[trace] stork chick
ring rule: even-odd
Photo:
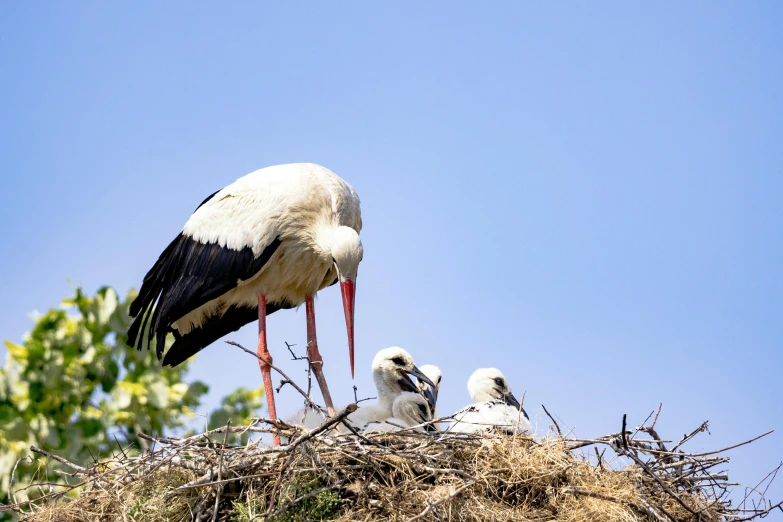
[[[454,414],[455,420],[448,430],[452,432],[469,433],[499,429],[511,434],[516,433],[533,433],[532,427],[529,421],[529,417],[512,392],[507,380],[500,370],[493,368],[483,368],[475,371],[471,376],[468,382],[468,391],[475,404],[466,407]]]

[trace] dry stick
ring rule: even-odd
[[[30,459],[30,463],[34,462],[29,455],[24,457],[17,460],[12,470],[12,471],[8,488],[8,498],[12,500],[13,502],[17,503],[15,496],[13,491],[12,493],[12,488],[15,478],[15,474],[18,464],[23,460]]]
[[[258,433],[269,433],[274,431],[268,428],[258,428],[250,426],[240,426],[227,428],[225,425],[190,437],[181,439],[161,438],[153,437],[140,432],[136,434],[139,437],[153,442],[169,444],[176,447],[183,447],[185,444],[190,445],[191,443],[212,435],[226,432],[233,433],[241,433],[247,431]],[[270,419],[258,418],[259,420],[273,425],[280,424],[280,420],[276,421]],[[204,443],[198,443],[196,444],[204,445]]]
[[[703,432],[708,430],[708,425],[709,421],[704,421],[701,425],[689,434],[683,436],[683,438],[671,449],[671,453],[675,451],[682,445],[691,439],[699,433]]]
[[[562,433],[560,428],[558,424],[542,403],[542,407],[547,415],[552,421],[554,424],[559,436],[562,438]]]
[[[657,421],[657,420],[662,408],[662,403],[659,403],[659,404],[658,408],[656,412],[653,420],[649,427],[651,429],[653,429]]]
[[[782,501],[774,505],[773,505],[762,511],[757,510],[753,510],[752,514],[745,517],[736,518],[732,518],[732,522],[743,522],[753,520],[757,518],[762,518],[777,508],[783,512],[783,501]],[[723,516],[734,516],[729,514]]]
[[[631,507],[639,512],[644,513],[652,517],[659,522],[669,522],[655,511],[649,504],[645,506],[623,499],[613,496],[590,491],[572,487],[566,487],[561,491],[564,493],[587,496],[617,503]]]
[[[650,435],[654,440],[658,447],[661,451],[668,451],[664,443],[654,428],[656,423],[662,407],[662,403],[660,403],[652,421],[649,426],[641,426],[637,427],[637,431],[641,431],[646,433]]]
[[[717,450],[702,453],[690,454],[692,456],[699,457],[712,455],[730,450],[753,442],[770,434],[774,432],[774,429],[767,432],[752,439],[745,441],[741,443]]]
[[[308,382],[307,391],[307,397],[310,397],[312,389],[312,367],[309,356],[297,356],[292,349],[297,344],[290,344],[284,341],[285,344],[288,350],[291,354],[294,361],[303,360],[307,361],[307,370],[306,370]],[[321,412],[322,417],[326,418],[322,410],[318,410]],[[301,422],[304,422],[304,418],[305,412]]]
[[[226,445],[228,434],[228,429],[230,426],[230,419],[228,419],[226,426],[226,430],[224,434],[223,447],[219,451],[219,459],[218,464],[217,479],[219,483],[222,479],[223,455],[224,455],[223,451]],[[213,510],[212,518],[212,522],[216,522],[218,512],[220,497],[223,487],[222,483],[216,487],[216,493],[215,504]]]
[[[774,481],[777,475],[779,470],[783,467],[783,462],[781,462],[772,474],[772,476],[766,486],[763,492],[761,492],[761,498],[764,499],[769,488]]]
[[[772,475],[776,475],[777,473],[783,465],[782,461],[777,467],[770,472],[762,479],[752,488],[748,492],[743,499],[739,504],[740,507],[744,507],[744,505],[751,493],[756,492],[758,487]],[[765,494],[761,492],[760,496],[763,500]],[[768,484],[767,488],[770,486]]]
[[[71,462],[63,458],[34,446],[30,446],[30,450],[32,451],[53,459],[72,468],[77,470],[82,473],[92,474],[92,470],[90,470],[79,465]]]
[[[322,409],[314,402],[310,399],[309,394],[306,393],[281,370],[255,353],[247,349],[238,343],[228,340],[227,339],[226,343],[237,347],[261,361],[267,364],[278,373],[286,380],[290,382],[293,387],[303,396],[308,404],[314,409],[323,415]]]
[[[597,462],[600,469],[603,471],[604,469],[602,461],[603,453],[599,454],[597,447],[594,446],[594,450],[597,458]]]
[[[517,418],[516,423],[514,426],[513,432],[513,436],[516,436],[518,432],[520,421],[521,423],[521,417],[524,410],[523,409],[524,402],[526,395],[526,389],[523,393],[522,398],[520,402],[519,408],[517,412]]]
[[[149,446],[146,442],[146,441],[142,439],[143,440],[139,440],[139,443],[142,448],[143,452],[149,452]],[[134,429],[136,432],[140,432],[141,428],[139,424],[138,423],[134,423]]]
[[[617,443],[611,445],[617,453],[627,456],[633,460],[645,471],[671,496],[683,507],[695,517],[700,520],[700,515],[690,507],[665,483],[640,459],[632,452],[619,446]]]
[[[628,450],[628,446],[626,434],[626,428],[627,414],[623,414],[622,424],[621,435],[622,439],[623,447],[626,451]]]

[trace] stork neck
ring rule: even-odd
[[[389,411],[390,415],[394,400],[400,394],[400,390],[396,387],[396,381],[393,376],[389,376],[387,371],[375,369],[373,371],[373,379],[376,386],[378,397],[378,404]]]

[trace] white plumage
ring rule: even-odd
[[[375,421],[365,424],[362,429],[364,431],[397,431],[403,429],[410,428],[415,426],[417,431],[436,431],[435,427],[428,423],[433,420],[432,412],[428,402],[420,393],[404,392],[394,400],[392,407],[392,416],[384,421]]]
[[[339,281],[343,298],[352,374],[353,368],[355,282],[363,251],[359,235],[362,226],[359,197],[351,186],[325,167],[307,163],[270,166],[251,173],[205,199],[147,274],[138,296],[129,309],[134,321],[128,333],[128,345],[141,348],[156,338],[157,353],[165,365],[176,366],[219,338],[257,319],[259,323],[258,355],[262,359],[272,363],[266,344],[266,314],[307,303],[308,355],[328,408],[334,411],[322,371],[322,361],[317,346],[313,297],[318,291]],[[271,392],[270,366],[260,360],[266,390]],[[266,393],[270,416],[276,418],[273,394]],[[175,341],[163,357],[167,333],[173,333]]]
[[[483,368],[475,371],[471,376],[468,382],[468,391],[475,404],[466,407],[454,414],[454,420],[448,431],[462,433],[472,433],[494,429],[499,429],[508,433],[532,434],[533,430],[527,414],[513,394],[507,380],[500,370],[493,368]]]
[[[371,403],[360,403],[358,409],[347,417],[347,421],[355,427],[360,428],[373,422],[382,422],[394,416],[393,408],[395,400],[404,392],[412,392],[419,394],[418,390],[409,375],[413,375],[418,379],[427,382],[428,378],[416,367],[413,359],[408,352],[399,347],[391,347],[378,351],[372,363],[372,374],[377,392],[377,402]],[[323,420],[321,416],[312,410],[308,410],[302,422],[302,412],[301,410],[290,419],[290,423],[300,423],[311,429],[320,425]]]
[[[203,244],[215,244],[237,252],[249,247],[257,258],[276,238],[280,238],[280,245],[261,269],[246,280],[238,281],[236,287],[195,309],[172,324],[183,335],[202,324],[205,318],[215,315],[228,306],[257,307],[258,294],[264,291],[268,303],[286,303],[291,306],[298,306],[321,289],[333,283],[337,277],[336,268],[343,264],[342,276],[354,278],[363,253],[359,235],[362,225],[358,196],[351,186],[326,168],[312,164],[291,164],[265,168],[244,176],[218,192],[196,210],[183,228],[183,235]]]

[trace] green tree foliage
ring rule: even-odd
[[[37,318],[35,326],[19,345],[6,341],[7,353],[5,366],[0,368],[0,504],[10,504],[8,494],[12,471],[16,465],[13,490],[32,481],[60,482],[68,478],[55,472],[57,463],[47,461],[45,468],[28,449],[33,445],[61,456],[72,462],[87,464],[120,451],[137,453],[144,448],[144,442],[135,435],[139,431],[149,434],[160,434],[183,427],[193,416],[208,388],[203,382],[183,382],[188,363],[184,363],[175,368],[162,368],[153,351],[129,349],[125,344],[127,330],[130,324],[128,306],[135,296],[132,292],[122,301],[112,288],[103,287],[91,298],[78,288],[74,296],[65,300],[60,308],[52,309]],[[223,399],[222,407],[210,414],[210,427],[217,427],[231,420],[232,425],[242,425],[247,418],[256,415],[261,405],[262,388],[251,390],[240,388]],[[34,489],[15,493],[16,502],[41,493]]]

